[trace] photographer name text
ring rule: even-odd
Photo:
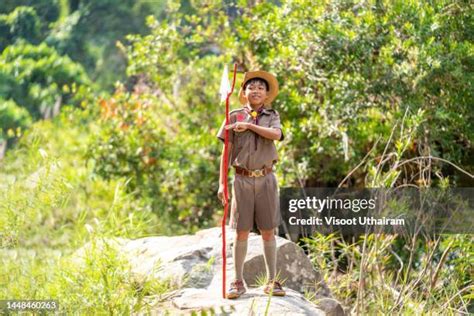
[[[327,217],[321,218],[313,216],[313,217],[304,218],[290,217],[289,222],[290,225],[315,225],[342,226],[363,225],[380,226],[384,225],[401,226],[405,225],[405,219],[401,218],[388,218],[384,217],[380,218],[370,217],[339,218],[333,217]]]

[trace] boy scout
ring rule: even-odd
[[[233,182],[231,208],[230,225],[236,232],[233,248],[233,252],[235,279],[231,282],[230,289],[226,294],[229,299],[237,298],[246,291],[243,281],[243,267],[247,249],[247,242],[249,233],[255,222],[261,232],[267,276],[269,281],[264,289],[264,293],[282,296],[286,294],[280,283],[275,280],[276,268],[276,242],[274,234],[274,229],[279,226],[281,219],[280,213],[277,180],[273,172],[273,165],[277,162],[278,158],[274,141],[284,139],[281,127],[280,118],[278,112],[270,107],[270,103],[274,100],[278,93],[278,82],[272,74],[264,71],[254,71],[246,73],[239,92],[239,100],[243,107],[230,112],[230,124],[225,127],[225,120],[216,136],[224,142],[225,129],[229,130],[229,164],[236,170]],[[220,176],[218,196],[223,203],[223,191],[225,176],[223,161],[223,152],[221,157]]]

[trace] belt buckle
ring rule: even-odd
[[[263,170],[261,169],[257,169],[259,170],[252,170],[251,175],[249,176],[254,177],[259,177],[263,176]]]

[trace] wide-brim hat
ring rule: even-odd
[[[246,104],[247,101],[244,95],[244,90],[243,88],[246,82],[254,78],[259,78],[264,79],[268,83],[269,89],[267,92],[267,97],[265,101],[264,100],[264,105],[268,105],[275,99],[278,94],[279,88],[278,82],[275,76],[269,72],[263,71],[250,71],[245,73],[243,81],[240,88],[239,95],[239,100],[242,105]]]

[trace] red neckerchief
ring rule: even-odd
[[[252,118],[254,124],[257,125],[258,125],[258,120],[262,113],[264,109],[264,108],[263,104],[259,109],[255,110],[253,110],[248,104],[245,108],[246,113],[248,113]],[[256,132],[255,135],[255,150],[257,150],[257,144],[259,135]]]

